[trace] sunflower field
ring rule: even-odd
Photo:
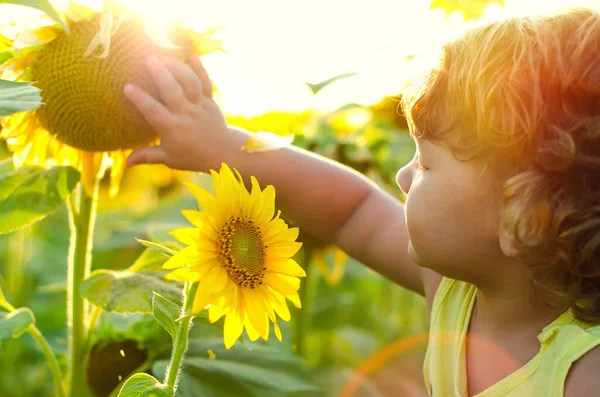
[[[117,1],[105,0],[97,9],[72,1],[62,7],[46,0],[0,0],[0,16],[19,6],[34,10],[34,24],[0,24],[0,397],[93,397],[385,396],[426,396],[420,371],[427,341],[425,299],[392,283],[340,251],[302,232],[275,208],[275,189],[255,179],[247,187],[227,164],[209,174],[175,171],[159,164],[126,168],[126,158],[136,148],[158,141],[155,132],[122,94],[127,81],[153,90],[141,61],[151,54],[175,56],[184,59],[223,51],[217,28],[195,30],[176,22],[169,23],[160,38],[150,33],[143,18]],[[396,171],[413,157],[414,148],[405,119],[398,112],[399,91],[367,104],[349,101],[326,111],[311,107],[296,111],[271,110],[252,115],[226,113],[228,123],[259,133],[266,131],[279,135],[284,145],[293,144],[347,165],[364,174],[399,200],[404,199],[395,182]],[[446,15],[462,13],[464,19],[479,18],[490,2],[502,7],[504,1],[433,1],[428,8]],[[328,89],[356,76],[351,70],[305,86],[315,104]]]

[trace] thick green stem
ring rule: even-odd
[[[164,383],[172,387],[176,392],[180,366],[188,346],[188,339],[189,331],[192,319],[191,311],[198,287],[198,283],[187,283],[185,287],[184,298],[182,313],[180,320],[178,322],[178,327],[174,342],[170,363],[167,369]]]
[[[32,325],[28,331],[31,336],[35,339],[41,348],[50,368],[50,370],[54,379],[55,387],[55,395],[58,397],[63,397],[66,395],[64,390],[63,379],[59,364],[50,346],[38,328]]]
[[[97,180],[91,198],[81,186],[77,209],[71,201],[69,206],[71,233],[68,273],[68,314],[69,336],[70,368],[70,395],[74,397],[86,396],[87,390],[85,375],[86,343],[88,309],[88,305],[84,300],[80,290],[82,282],[89,276],[91,269],[91,256],[98,191],[98,182]]]
[[[316,289],[318,280],[318,276],[315,272],[315,268],[312,264],[312,250],[305,247],[302,257],[302,266],[306,272],[306,276],[299,291],[300,300],[302,303],[302,307],[295,316],[294,331],[294,336],[297,356],[307,359],[306,338],[311,326],[311,319],[312,303]]]

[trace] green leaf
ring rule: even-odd
[[[210,339],[196,339],[191,342],[185,358],[177,392],[177,397],[268,397],[295,396],[318,397],[323,396],[322,392],[312,381],[308,371],[293,353],[277,347],[255,343],[244,346],[238,344],[228,350],[224,348],[222,338],[212,338]],[[165,360],[156,362],[153,368],[153,373],[163,373],[169,363]],[[208,350],[212,350],[217,357],[210,359]]]
[[[153,248],[146,248],[138,258],[127,270],[130,271],[163,271],[162,267],[166,260],[173,254],[163,252]],[[177,248],[177,245],[172,243],[167,243],[161,247],[170,248]]]
[[[162,384],[155,378],[145,373],[139,373],[130,377],[124,384],[117,397],[174,397],[174,391],[170,386]]]
[[[152,301],[152,312],[154,317],[157,321],[171,336],[175,340],[177,329],[176,321],[180,316],[182,311],[180,306],[165,298],[154,291],[154,295]]]
[[[19,308],[14,311],[6,313],[7,312],[0,312],[0,341],[19,337],[28,330],[29,326],[35,324],[35,318],[33,312],[28,308]]]
[[[14,166],[14,162],[12,158],[8,158],[0,162],[0,178],[2,178],[7,174],[11,173],[15,170]]]
[[[346,72],[348,73],[343,73],[330,78],[325,80],[318,83],[312,83],[304,82],[311,90],[314,96],[315,95],[324,88],[333,83],[340,80],[358,75],[358,73],[354,72]]]
[[[154,272],[134,272],[100,269],[95,271],[82,283],[81,290],[83,296],[91,302],[107,311],[122,313],[152,313],[152,306],[153,292],[157,292],[168,299],[177,300],[181,298],[182,291],[174,285],[167,282]]]
[[[0,4],[4,3],[9,4],[13,4],[26,6],[38,9],[46,13],[50,17],[61,24],[68,32],[69,29],[66,20],[63,14],[56,10],[51,4],[49,0],[0,0]]]
[[[41,105],[41,101],[40,90],[29,83],[23,82],[16,82],[0,79],[0,116],[5,116],[16,112],[28,110],[36,108]]]
[[[27,170],[17,171],[13,174],[0,180],[0,234],[7,233],[41,220],[56,210],[70,195],[79,181],[79,172],[72,167],[62,166],[48,169],[31,171]]]
[[[173,256],[178,252],[164,245],[145,240],[141,239],[136,239],[138,242],[147,247],[158,251],[163,253],[169,257]]]
[[[5,52],[0,52],[0,65],[7,61],[15,56],[14,52],[12,51],[3,51]]]

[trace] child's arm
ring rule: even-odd
[[[227,127],[221,111],[211,97],[210,81],[199,61],[190,59],[191,68],[180,61],[168,60],[163,63],[150,61],[149,68],[160,93],[160,98],[156,99],[138,88],[129,86],[125,90],[128,97],[156,129],[161,139],[161,146],[143,148],[133,153],[128,161],[129,165],[145,163],[163,163],[173,168],[200,171],[219,168],[221,161],[239,170],[243,177],[256,176],[261,185],[273,184],[277,192],[277,205],[286,217],[292,220],[304,231],[330,243],[334,243],[350,255],[395,282],[423,294],[424,290],[420,269],[410,258],[407,251],[408,239],[402,204],[360,174],[340,164],[295,147],[289,147],[262,153],[247,153],[240,149],[251,135],[243,130]]]

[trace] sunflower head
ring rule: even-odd
[[[37,112],[42,126],[52,133],[59,141],[76,148],[93,152],[136,148],[156,141],[156,132],[126,98],[123,93],[124,84],[131,82],[156,95],[156,89],[144,65],[144,61],[150,54],[161,58],[167,56],[183,56],[183,50],[161,48],[146,33],[142,22],[134,18],[120,18],[97,14],[91,18],[72,24],[70,34],[63,33],[44,47],[32,64],[32,76],[36,86],[41,89],[44,104]],[[102,38],[96,39],[100,33],[110,38],[110,49],[106,44],[100,45]],[[104,34],[103,30],[111,30]]]
[[[251,178],[252,188],[249,193],[239,175],[224,164],[219,172],[212,171],[214,195],[195,185],[188,185],[203,211],[183,211],[184,215],[195,227],[173,230],[172,235],[187,246],[166,262],[164,268],[173,270],[167,277],[178,281],[199,282],[199,288],[194,303],[193,312],[208,309],[210,322],[214,322],[225,315],[225,344],[227,348],[232,346],[245,329],[250,339],[255,340],[259,337],[268,339],[270,323],[273,323],[277,338],[281,340],[281,333],[277,323],[277,317],[287,321],[291,318],[286,299],[300,307],[298,292],[301,277],[305,277],[305,272],[292,258],[302,246],[297,242],[298,228],[289,228],[275,211],[275,189],[269,185],[262,191],[255,178]]]
[[[200,34],[173,23],[158,33],[147,21],[121,7],[114,6],[118,1],[106,0],[104,11],[98,12],[72,2],[66,12],[69,30],[50,24],[31,31],[21,31],[14,42],[21,44],[14,57],[0,64],[0,77],[21,81],[30,81],[41,90],[43,105],[37,109],[3,119],[0,138],[6,139],[17,167],[27,164],[46,166],[56,164],[73,166],[82,172],[82,180],[87,191],[91,193],[94,180],[102,175],[106,167],[111,166],[111,195],[115,195],[123,172],[126,156],[134,149],[157,141],[156,133],[139,112],[124,96],[123,89],[126,83],[132,82],[154,95],[158,92],[144,64],[145,59],[152,54],[158,58],[171,57],[185,59],[221,49],[219,41],[211,39],[215,29]],[[12,45],[12,41],[0,36],[0,47]]]

